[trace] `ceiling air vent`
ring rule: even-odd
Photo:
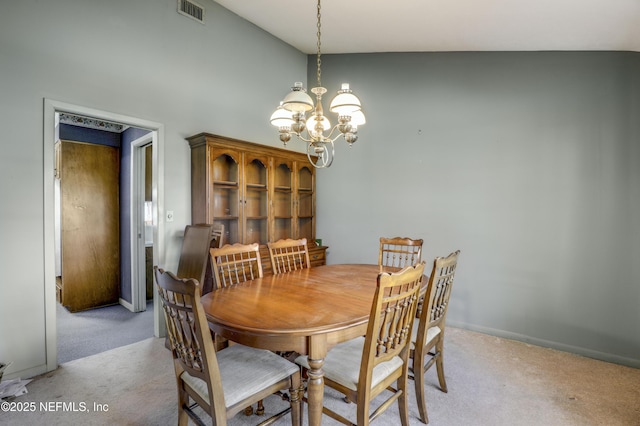
[[[190,0],[178,0],[178,13],[191,18],[203,24],[204,24],[204,17],[205,9],[200,5]]]

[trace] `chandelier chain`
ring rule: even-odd
[[[317,86],[321,88],[321,7],[320,0],[318,0],[317,9]]]

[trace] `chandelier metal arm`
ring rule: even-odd
[[[334,142],[341,136],[344,134],[340,132],[334,136],[332,136],[335,131],[339,125],[335,125],[331,130],[328,135],[322,135],[318,137],[311,137],[305,138],[302,133],[291,131],[295,136],[301,140],[308,143],[319,142],[327,143],[330,142]]]
[[[330,167],[332,163],[334,158],[335,150],[335,146],[332,140],[328,142],[317,142],[309,143],[307,150],[307,156],[310,163],[316,168],[325,168]]]

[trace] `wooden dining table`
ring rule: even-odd
[[[322,367],[327,353],[334,345],[352,338],[366,334],[368,320],[377,283],[379,265],[351,264],[337,264],[320,266],[277,275],[270,275],[208,293],[202,297],[202,303],[211,328],[216,333],[232,341],[254,347],[277,351],[292,351],[308,355],[309,365],[307,388],[308,414],[308,425],[313,426],[321,425],[324,388],[324,383]]]

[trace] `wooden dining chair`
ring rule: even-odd
[[[256,243],[247,245],[236,243],[232,245],[226,245],[220,248],[210,248],[210,255],[214,280],[214,290],[228,287],[245,281],[263,276],[263,272],[259,250],[259,245]],[[214,337],[214,343],[217,351],[218,350],[228,346],[228,341],[220,336],[212,332]],[[262,411],[259,403],[258,412]],[[252,414],[247,409],[246,414]]]
[[[178,391],[178,425],[188,425],[188,417],[198,424],[204,424],[192,409],[197,405],[209,415],[214,425],[226,425],[228,419],[252,404],[274,393],[289,391],[290,407],[275,416],[274,420],[290,412],[292,425],[299,426],[301,422],[299,391],[300,385],[300,371],[298,366],[268,351],[237,344],[217,352],[214,348],[206,317],[201,304],[201,288],[196,279],[182,279],[155,266],[154,272],[160,298],[162,302],[173,358]]]
[[[177,275],[184,278],[191,278],[195,279],[202,284],[202,291],[204,295],[211,290],[212,282],[207,284],[208,279],[206,279],[207,269],[209,266],[209,252],[212,235],[212,225],[204,224],[199,224],[195,225],[187,225],[185,228],[177,272]]]
[[[210,251],[212,267],[214,279],[214,289],[226,288],[239,283],[256,278],[263,277],[263,272],[258,243],[246,244],[236,243],[232,245],[225,245],[220,248],[211,248]],[[228,340],[213,332],[212,333],[216,350],[221,350],[229,345]],[[257,415],[263,415],[265,410],[263,400],[259,400],[255,411]],[[245,410],[245,414],[249,415],[253,414],[253,406],[248,406]]]
[[[213,248],[209,250],[213,267],[214,287],[218,289],[227,287],[256,278],[262,278],[262,261],[260,258],[260,246],[258,243],[248,244],[243,244],[237,243],[232,245],[227,244],[219,248]],[[216,350],[220,350],[229,346],[228,340],[215,333],[212,330],[213,340]],[[260,416],[264,414],[264,402],[259,400],[256,409],[256,414]],[[250,406],[245,409],[244,413],[249,417],[253,412],[253,407]]]
[[[282,239],[275,242],[267,242],[273,273],[275,275],[292,271],[310,267],[310,261],[306,237],[298,240],[290,239]]]
[[[369,319],[366,335],[337,345],[329,351],[322,366],[325,385],[337,390],[346,396],[347,401],[357,403],[357,426],[366,426],[397,400],[399,404],[400,419],[403,426],[408,426],[408,401],[407,397],[408,383],[409,345],[415,317],[425,264],[420,262],[417,266],[410,266],[398,272],[382,272],[378,275],[377,284]],[[391,395],[369,415],[371,401],[385,390],[391,391]],[[353,425],[352,421],[323,406],[323,413],[344,424]],[[295,361],[305,369],[309,369],[308,356],[300,356]],[[397,389],[391,386],[397,381]]]
[[[410,376],[415,382],[415,390],[421,422],[428,423],[425,393],[424,374],[435,362],[441,391],[448,392],[444,372],[444,352],[445,322],[459,254],[459,249],[446,257],[435,257],[432,270],[422,305],[417,315],[413,329],[410,357],[412,358],[412,365],[410,369]]]
[[[223,246],[224,244],[224,231],[225,227],[224,224],[221,224],[217,223],[213,225],[212,234],[212,238],[211,247],[214,248],[218,248]]]
[[[258,243],[248,244],[248,245],[236,243],[232,245],[227,244],[219,248],[211,248],[210,253],[213,266],[214,282],[216,289],[227,287],[256,278],[263,277],[263,272]]]
[[[413,239],[405,237],[399,237],[389,238],[381,237],[380,242],[378,260],[378,264],[380,267],[380,271],[397,271],[407,266],[411,266],[417,264],[421,261],[421,255],[423,239]]]

